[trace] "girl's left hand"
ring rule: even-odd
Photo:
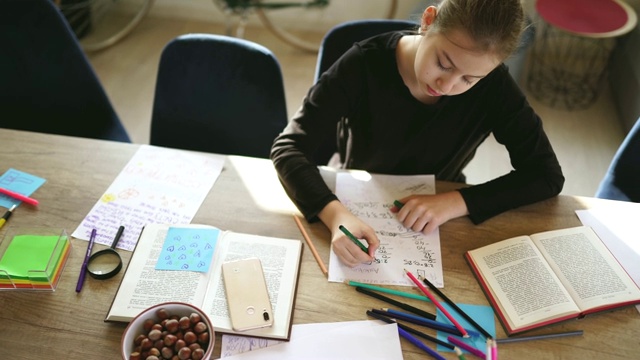
[[[461,194],[457,191],[433,195],[413,195],[397,200],[404,204],[401,208],[394,206],[390,210],[396,214],[397,218],[406,228],[427,234],[433,231],[442,224],[452,219],[463,216],[468,215],[468,209]]]

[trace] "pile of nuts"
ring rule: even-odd
[[[147,319],[143,324],[144,332],[134,339],[134,349],[130,356],[130,360],[199,360],[203,359],[208,347],[210,338],[209,330],[199,314],[193,312],[188,316],[171,315],[166,309],[161,308],[156,311],[157,319]]]

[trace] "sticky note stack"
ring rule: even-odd
[[[16,289],[33,290],[55,290],[61,274],[71,249],[71,244],[64,230],[62,235],[30,235],[26,233],[6,238],[3,243],[4,252],[0,252],[0,290]]]

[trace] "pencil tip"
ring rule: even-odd
[[[471,337],[467,334],[465,334],[464,333],[463,338],[469,338]]]

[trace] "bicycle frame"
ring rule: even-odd
[[[308,8],[315,7],[324,7],[328,5],[330,0],[313,0],[292,2],[290,1],[264,3],[259,0],[219,0],[226,5],[226,7],[235,11],[240,10],[244,10],[253,8],[270,9],[276,9],[296,7],[304,7]]]

